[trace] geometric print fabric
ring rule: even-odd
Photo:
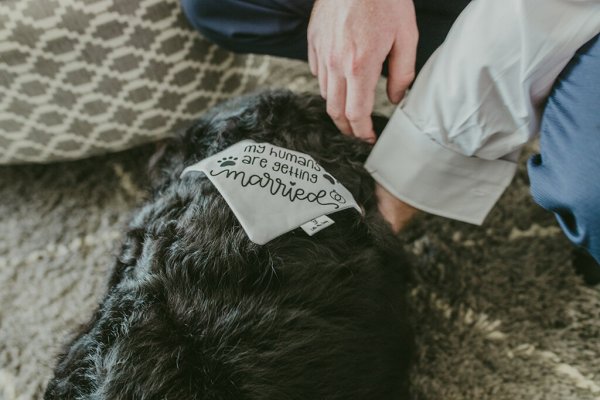
[[[209,43],[190,28],[176,0],[0,0],[0,164],[9,164],[74,159],[101,153],[120,150],[170,135],[196,119],[204,110],[225,99],[248,91],[262,84],[268,75],[269,57],[235,55]]]

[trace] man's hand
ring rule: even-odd
[[[393,231],[397,233],[404,227],[419,210],[403,202],[395,197],[381,186],[377,183],[375,192],[377,197],[379,210],[383,217],[391,226]]]
[[[374,105],[375,88],[384,62],[389,55],[387,94],[392,103],[398,103],[413,80],[418,36],[413,0],[316,0],[308,28],[308,55],[311,72],[318,77],[321,94],[327,101],[327,111],[343,134],[351,134],[371,142],[376,141],[370,116]]]

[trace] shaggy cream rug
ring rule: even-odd
[[[555,224],[553,217],[536,206],[529,197],[526,174],[523,167],[484,226],[479,228],[434,217],[422,217],[404,234],[407,249],[416,255],[415,281],[410,293],[417,335],[418,352],[412,375],[413,399],[450,400],[468,399],[483,400],[600,400],[600,288],[587,288],[574,273],[570,258],[571,247]],[[119,153],[75,162],[0,168],[0,400],[27,400],[40,398],[52,369],[55,356],[71,331],[88,318],[102,295],[123,228],[132,211],[145,198],[145,164],[152,151],[152,145]],[[316,86],[303,64],[277,61],[269,81],[274,85],[314,91]],[[379,108],[389,111],[381,100]]]

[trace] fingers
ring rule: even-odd
[[[327,112],[341,132],[347,135],[351,135],[353,131],[347,118],[346,117],[346,80],[343,76],[336,74],[332,71],[328,71],[327,92]]]
[[[407,26],[399,35],[392,47],[389,56],[387,90],[388,97],[392,103],[399,103],[402,99],[406,91],[413,80],[415,75],[415,68],[418,33],[415,22],[414,26]]]
[[[309,36],[308,51],[308,57],[309,67],[312,74],[318,78],[320,94],[325,100],[327,97],[327,68],[322,59],[319,59],[317,51],[313,43]]]
[[[327,99],[328,89],[328,72],[327,68],[325,64],[321,62],[319,62],[318,67],[317,76],[319,83],[319,87],[321,96],[325,99]]]
[[[308,50],[308,57],[309,67],[311,72],[313,76],[317,76],[318,72],[318,61],[315,50],[311,43],[309,43]]]
[[[325,100],[327,97],[327,70],[326,66],[323,62],[323,60],[318,58],[318,53],[313,43],[311,36],[309,34],[308,43],[308,57],[309,67],[312,74],[318,78],[320,94]]]
[[[325,99],[327,99],[327,112],[330,116],[338,128],[343,134],[355,136],[369,142],[374,143],[376,139],[372,124],[371,115],[374,106],[375,88],[379,76],[377,72],[370,74],[361,74],[348,78],[330,69],[327,72],[327,86]]]
[[[375,94],[375,89],[380,72],[375,70],[369,73],[361,69],[353,73],[345,73],[334,64],[328,65],[321,63],[316,51],[313,46],[309,46],[309,62],[312,73],[314,69],[318,78],[321,96],[327,100],[327,112],[341,132],[347,135],[353,135],[369,142],[374,143],[376,139],[372,124],[371,115],[374,106]]]
[[[376,71],[374,73],[355,76],[349,78],[347,82],[346,105],[346,109],[345,114],[349,122],[352,133],[357,137],[374,144],[376,138],[372,123],[371,114],[374,106],[376,85],[380,74]]]
[[[358,78],[353,78],[351,87],[347,88],[347,81],[340,65],[333,63],[328,65],[319,58],[317,51],[309,37],[308,58],[311,73],[318,77],[320,93],[323,98],[327,100],[327,112],[342,133],[348,135],[354,135],[370,142],[375,142],[375,137],[370,116],[373,107],[375,86],[379,75],[376,75],[375,81]],[[347,90],[351,90],[351,96]],[[350,123],[348,116],[352,119]]]
[[[414,78],[414,70],[415,66],[416,52],[409,49],[412,46],[408,46],[401,49],[397,43],[393,47],[389,57],[389,68],[387,84],[387,94],[391,102],[396,104],[400,102],[404,96],[405,93]]]

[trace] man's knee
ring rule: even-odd
[[[181,0],[181,6],[189,21],[193,26],[197,30],[210,41],[229,50],[236,51],[233,37],[235,32],[236,16],[238,12],[237,8],[238,2],[226,0]],[[229,14],[229,18],[222,17]]]
[[[577,167],[576,163],[557,165],[550,164],[546,165],[543,161],[542,157],[538,155],[533,157],[529,162],[528,168],[531,184],[531,191],[533,199],[544,208],[554,213],[561,227],[568,239],[576,245],[585,248],[600,263],[600,182],[593,178],[600,172],[600,168],[596,167],[589,171]]]
[[[191,24],[209,40],[224,48],[235,52],[265,54],[300,59],[307,59],[307,48],[306,31],[312,0],[299,0],[288,2],[283,2],[268,0],[181,0],[182,7]]]

